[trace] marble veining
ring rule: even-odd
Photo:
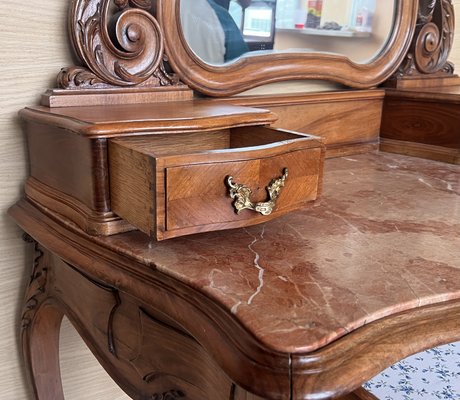
[[[313,351],[366,324],[394,313],[415,307],[460,298],[460,167],[404,156],[380,153],[327,160],[322,198],[316,205],[260,225],[242,229],[206,233],[149,244],[149,239],[139,231],[98,239],[107,246],[118,246],[128,255],[205,293],[230,312],[266,346],[274,350],[296,353]]]
[[[259,238],[253,236],[253,241],[248,245],[248,249],[254,254],[254,262],[253,260],[254,265],[258,271],[258,276],[259,284],[256,290],[249,298],[247,302],[248,305],[251,305],[255,297],[259,294],[262,289],[264,284],[264,280],[263,280],[265,269],[259,264],[260,256],[258,252],[254,250],[252,246],[256,244],[259,239],[263,240],[264,231],[266,226],[262,225],[262,230]],[[252,236],[249,232],[248,234]]]

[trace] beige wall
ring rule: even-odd
[[[0,38],[1,57],[0,62],[0,232],[0,342],[0,397],[4,399],[25,400],[31,398],[24,380],[17,342],[20,301],[30,269],[32,248],[21,241],[21,232],[6,214],[6,210],[21,196],[22,186],[27,173],[25,145],[17,118],[17,111],[25,105],[37,103],[39,94],[47,88],[53,85],[54,78],[60,67],[71,64],[71,57],[66,44],[65,22],[67,2],[63,0],[48,0],[44,2],[24,2],[16,0],[1,0],[0,5],[0,24],[2,31]],[[62,363],[65,391],[69,400],[110,400],[127,398],[109,379],[94,360],[67,322],[62,328]],[[451,58],[460,67],[460,25],[458,22],[457,38]],[[456,7],[460,11],[460,0],[454,0]]]
[[[70,1],[60,0],[50,0],[39,2],[30,2],[14,0],[1,0],[0,5],[0,25],[2,29],[0,36],[0,184],[0,346],[0,398],[7,400],[24,400],[33,398],[24,382],[18,347],[18,333],[20,305],[26,282],[30,273],[32,248],[21,240],[21,232],[6,214],[6,210],[21,196],[23,183],[27,173],[26,154],[25,145],[17,117],[17,111],[26,105],[37,103],[40,94],[50,87],[54,86],[55,77],[61,67],[72,64],[66,36],[66,10]],[[114,385],[94,360],[66,320],[62,332],[62,364],[64,375],[64,385],[68,400],[98,400],[127,399],[120,389]]]

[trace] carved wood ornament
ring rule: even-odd
[[[452,0],[397,0],[397,15],[392,35],[386,47],[377,58],[364,65],[354,64],[344,56],[321,54],[288,55],[281,53],[259,56],[244,57],[232,64],[218,67],[205,65],[190,52],[181,32],[179,17],[179,0],[72,0],[69,15],[69,29],[72,46],[82,65],[63,68],[58,77],[58,87],[64,89],[104,89],[138,87],[154,91],[161,87],[185,87],[178,77],[200,92],[216,96],[231,95],[261,84],[288,79],[323,79],[335,81],[357,88],[371,87],[380,83],[394,73],[392,80],[410,77],[436,75],[453,75],[453,66],[447,59],[453,42],[454,18]],[[178,75],[169,72],[169,62]],[[152,15],[155,9],[157,18]]]
[[[45,287],[47,283],[47,268],[43,261],[43,252],[37,242],[33,240],[30,236],[24,234],[24,240],[29,243],[33,243],[35,255],[34,254],[33,268],[28,287],[22,315],[22,322],[21,326],[22,330],[28,330],[40,305],[47,298]]]
[[[422,75],[435,74],[443,74],[452,75],[454,71],[454,65],[448,61],[449,54],[453,43],[454,30],[455,26],[454,11],[452,0],[420,0],[417,22],[415,33],[410,49],[404,61],[398,70],[395,78],[408,77],[414,77]]]
[[[149,11],[152,7],[151,0],[73,0],[70,7],[69,20],[70,37],[75,53],[83,65],[63,68],[58,76],[58,84],[60,88],[68,89],[101,88],[138,86],[153,87],[175,85],[179,84],[178,78],[174,75],[166,72],[164,64],[165,60],[162,30],[156,20]]]

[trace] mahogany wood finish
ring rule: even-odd
[[[111,234],[132,229],[128,224],[113,213],[110,208],[110,201],[109,184],[107,170],[107,139],[92,140],[82,135],[70,134],[67,127],[48,124],[45,118],[30,119],[24,118],[24,128],[27,137],[30,163],[30,176],[26,182],[25,191],[27,197],[44,207],[54,210],[76,222],[88,232],[95,234]],[[28,114],[24,110],[21,115]]]
[[[59,88],[70,89],[101,89],[138,86],[153,88],[182,85],[176,76],[167,72],[164,65],[164,47],[163,32],[156,19],[149,13],[151,6],[151,0],[107,0],[97,1],[75,0],[70,4],[68,21],[71,42],[76,55],[84,65],[71,67],[62,69],[58,77]],[[116,15],[112,16],[114,4],[118,9]]]
[[[315,78],[335,81],[359,88],[372,87],[384,81],[394,72],[406,54],[415,28],[417,17],[417,0],[397,1],[394,24],[386,45],[378,55],[367,63],[355,64],[345,56],[313,53],[278,53],[255,56],[246,56],[228,66],[210,66],[198,59],[188,47],[182,35],[179,14],[179,0],[159,0],[153,2],[149,0],[119,0],[113,1],[119,10],[117,14],[112,15],[111,0],[96,1],[76,0],[71,4],[69,15],[69,28],[72,46],[82,65],[62,69],[58,78],[59,87],[66,89],[101,89],[108,93],[107,89],[138,86],[151,91],[154,101],[156,88],[181,87],[180,79],[202,93],[221,96],[240,92],[258,85],[281,80]],[[166,59],[177,75],[167,72],[165,65]],[[149,14],[149,10],[153,11],[156,18]]]
[[[109,144],[112,206],[114,212],[144,232],[150,234],[158,240],[204,231],[247,226],[266,221],[307,205],[319,197],[324,157],[324,150],[319,138],[268,128],[253,127],[249,128],[238,128],[217,132],[155,136],[151,138],[136,138],[113,140]],[[287,167],[288,176],[273,212],[268,216],[249,210],[236,214],[225,181],[231,175],[235,181],[252,189],[251,202],[265,202],[267,197],[266,187],[275,178],[282,174]]]
[[[92,139],[104,139],[123,136],[124,137],[154,134],[159,133],[176,133],[185,132],[208,131],[232,127],[249,126],[271,124],[277,119],[276,115],[263,109],[259,109],[226,105],[217,101],[212,103],[200,100],[192,101],[164,102],[149,104],[136,104],[105,106],[49,108],[41,106],[27,107],[19,112],[23,120],[44,124],[51,129],[55,127]]]
[[[395,6],[396,10],[393,29],[385,47],[374,59],[364,64],[354,63],[344,56],[318,53],[278,53],[243,56],[231,64],[220,66],[209,65],[200,60],[189,48],[181,32],[180,15],[180,0],[158,0],[156,14],[165,36],[165,50],[169,57],[169,61],[180,78],[195,90],[208,95],[217,96],[228,96],[264,84],[277,81],[297,79],[324,79],[342,83],[355,88],[368,88],[380,84],[393,74],[405,56],[414,32],[418,6],[417,1],[397,1]]]
[[[87,232],[97,235],[108,235],[134,229],[131,225],[112,212],[109,182],[108,147],[108,139],[114,137],[125,137],[142,135],[147,138],[160,134],[180,132],[213,132],[235,126],[262,125],[272,123],[276,118],[273,114],[266,110],[199,101],[185,101],[164,103],[136,105],[118,105],[110,106],[49,108],[40,106],[27,108],[20,112],[27,138],[30,162],[30,176],[26,183],[25,191],[28,198],[44,209],[53,210],[75,222]],[[186,142],[175,145],[185,146]],[[177,114],[177,109],[181,109],[181,114]]]
[[[460,124],[460,86],[455,86],[422,89],[388,90],[384,102],[381,131],[382,138],[380,147],[382,150],[422,157],[456,164],[460,164],[460,137],[458,133]]]
[[[386,86],[400,88],[423,88],[437,86],[451,86],[460,84],[460,78],[454,74],[454,66],[448,60],[453,41],[455,25],[455,15],[452,0],[420,0],[416,27],[410,50],[395,75],[385,83]]]
[[[375,90],[335,91],[329,91],[322,93],[312,93],[292,95],[277,95],[241,96],[218,99],[227,103],[244,106],[265,108],[270,110],[279,117],[271,126],[297,131],[322,137],[326,148],[326,157],[334,157],[349,154],[356,154],[374,150],[378,148],[383,102],[385,90]]]
[[[139,87],[127,89],[127,88],[104,90],[100,89],[54,89],[46,91],[41,98],[41,105],[52,108],[112,105],[140,104],[145,103],[150,104],[160,102],[169,102],[193,100],[194,94],[192,90],[183,84],[182,86],[164,87],[155,88],[154,92],[149,88],[145,88]]]

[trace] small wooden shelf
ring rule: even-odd
[[[363,32],[348,30],[330,30],[324,29],[302,28],[277,28],[276,31],[286,33],[294,33],[306,35],[319,36],[339,37],[354,38],[367,38],[371,36],[371,32]]]

